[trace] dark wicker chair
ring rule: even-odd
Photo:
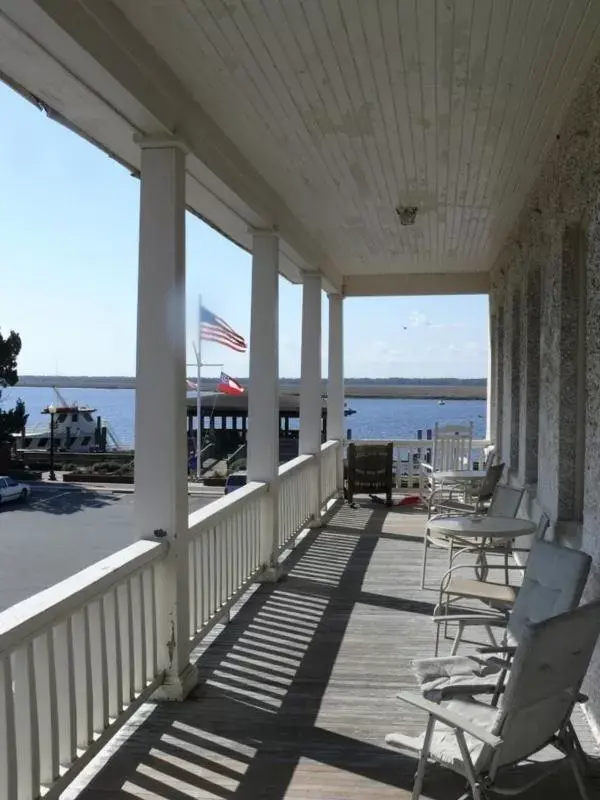
[[[393,443],[377,445],[363,445],[351,443],[348,446],[347,498],[349,503],[353,503],[354,494],[372,494],[385,493],[386,503],[390,507],[392,503],[393,473]]]

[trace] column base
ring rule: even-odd
[[[306,527],[310,529],[320,529],[323,525],[323,516],[320,512],[317,516],[313,516],[307,523]]]
[[[281,578],[284,572],[284,571],[281,565],[277,564],[278,565],[269,565],[263,570],[257,578],[257,583],[277,583]]]
[[[183,701],[198,684],[198,671],[195,665],[188,663],[184,669],[177,677],[170,674],[166,674],[163,684],[160,685],[151,696],[151,700],[159,702],[168,701],[174,701],[179,702]]]

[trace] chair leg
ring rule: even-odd
[[[430,716],[428,721],[415,778],[411,800],[419,800],[421,796],[421,790],[423,785],[431,741],[435,725],[435,721],[434,717]]]
[[[458,648],[462,640],[462,635],[464,631],[464,626],[463,622],[458,622],[458,630],[451,649],[451,656],[457,655]]]
[[[580,794],[581,800],[590,800],[590,796],[587,790],[579,761],[576,755],[573,752],[568,755],[568,760]]]
[[[462,730],[456,729],[455,733],[458,745],[461,752],[465,774],[469,783],[473,800],[483,800],[483,794],[480,783],[477,779],[474,768],[466,742]]]

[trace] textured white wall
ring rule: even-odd
[[[519,470],[510,478],[530,485],[526,506],[532,514],[540,508],[550,513],[557,538],[570,546],[581,547],[593,556],[593,565],[583,599],[590,600],[600,596],[600,60],[594,64],[571,107],[563,127],[546,158],[545,164],[511,233],[500,252],[492,274],[492,306],[504,308],[505,346],[497,380],[504,384],[497,411],[503,416],[501,447],[503,458],[510,464],[510,425],[519,422]],[[577,428],[585,424],[585,458],[583,518],[579,520],[574,506]],[[585,415],[577,408],[578,313],[585,313]],[[591,713],[600,723],[600,647],[593,661],[586,688],[591,698]],[[578,298],[577,255],[567,232],[580,229],[587,307],[584,311]],[[523,337],[538,329],[535,315],[539,315],[539,361],[531,372],[524,360],[537,358],[535,342],[523,342],[519,348],[511,347],[510,334],[517,328]],[[521,289],[520,326],[513,325],[511,296],[515,285]],[[514,356],[521,361],[518,381],[512,362]],[[535,462],[530,453],[537,446],[537,486],[535,482]],[[512,412],[514,402],[521,404],[519,416]]]

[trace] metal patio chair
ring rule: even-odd
[[[427,525],[424,534],[421,582],[421,588],[425,588],[425,580],[428,550],[430,546],[448,548],[448,570],[452,567],[455,558],[477,551],[476,569],[477,575],[480,579],[485,579],[487,563],[486,550],[495,553],[501,552],[504,556],[504,562],[507,566],[510,552],[510,542],[503,543],[500,550],[495,543],[479,539],[461,540],[456,537],[446,537],[431,534]],[[487,511],[487,515],[501,517],[515,517],[521,504],[524,490],[497,483]],[[455,546],[458,546],[459,550],[455,555]],[[472,510],[464,513],[474,513]]]
[[[460,563],[452,566],[442,578],[438,604],[434,613],[441,613],[440,609],[444,608],[444,613],[448,614],[450,605],[457,600],[464,599],[479,600],[495,609],[509,611],[514,605],[520,586],[504,582],[491,581],[477,578],[464,577],[458,573],[473,568],[481,574],[481,567]],[[536,540],[543,540],[549,528],[550,520],[546,513],[541,513],[537,522]],[[517,564],[492,564],[486,563],[484,571],[488,574],[496,570],[509,571],[519,570],[523,572],[524,566]],[[513,548],[512,553],[525,551],[525,548]]]
[[[455,687],[468,685],[471,677],[487,679],[487,685],[495,686],[496,678],[489,680],[490,675],[497,676],[501,670],[495,655],[456,656],[466,628],[475,626],[487,630],[492,647],[499,648],[502,653],[510,653],[519,642],[526,624],[531,620],[538,621],[570,610],[579,603],[589,573],[591,558],[587,553],[542,540],[537,540],[531,550],[520,590],[517,595],[513,609],[508,615],[497,612],[451,614],[432,617],[436,630],[435,657],[413,661],[413,666],[423,692],[437,695],[452,694]],[[451,622],[457,625],[457,632],[452,647],[450,657],[438,657],[441,626]],[[501,645],[496,640],[492,629],[499,629],[501,633]]]
[[[469,498],[461,498],[456,496],[456,492],[452,487],[448,492],[441,488],[433,491],[428,501],[428,519],[432,516],[434,509],[436,513],[450,514],[479,513],[485,510],[486,502],[491,501],[497,485],[500,481],[505,465],[504,462],[495,465],[491,464],[486,468],[485,475],[478,488]]]
[[[428,760],[432,760],[466,778],[468,789],[459,800],[484,800],[489,792],[512,795],[528,789],[559,768],[565,760],[571,768],[581,799],[589,800],[584,778],[586,764],[570,721],[574,704],[581,698],[580,689],[600,633],[600,600],[564,613],[535,622],[528,621],[523,631],[506,687],[497,707],[468,696],[440,705],[411,692],[400,692],[398,699],[427,713],[428,721],[424,734],[414,738],[395,732],[386,736],[386,744],[396,748],[420,753],[411,800],[420,799]],[[550,745],[566,758],[538,763],[521,786],[503,785],[502,780],[509,769]]]

